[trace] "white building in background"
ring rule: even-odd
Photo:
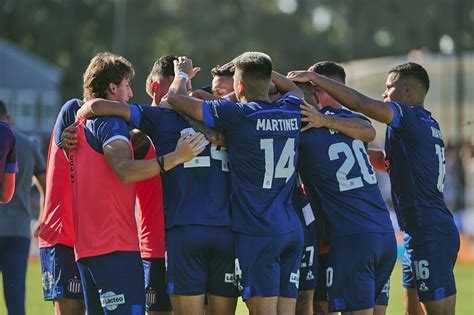
[[[50,135],[61,101],[60,86],[63,74],[60,68],[47,62],[39,57],[27,52],[10,42],[0,38],[0,99],[4,101],[7,107],[8,112],[13,119],[16,128],[38,138],[46,138]]]

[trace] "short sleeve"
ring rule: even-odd
[[[282,100],[291,105],[295,107],[297,107],[298,111],[300,108],[300,106],[303,102],[303,100],[299,97],[293,94],[288,92],[283,95],[282,96],[280,100]]]
[[[94,132],[98,140],[99,140],[103,147],[111,142],[120,139],[129,142],[129,127],[125,121],[126,120],[116,117],[109,116],[111,117],[97,118],[94,125]]]
[[[59,113],[54,126],[54,138],[55,144],[59,147],[61,147],[61,135],[65,128],[69,126],[74,123],[77,111],[80,107],[81,101],[78,99],[71,99],[64,104]]]
[[[388,125],[394,129],[398,129],[398,130],[407,132],[416,126],[418,119],[416,114],[410,106],[404,105],[394,102],[388,102],[388,104],[392,110],[393,114],[393,119]]]
[[[209,100],[203,101],[203,121],[205,126],[213,128],[217,128],[228,129],[240,121],[240,120],[244,115],[244,113],[241,105],[225,99],[221,99],[217,100]]]
[[[165,110],[156,106],[142,105],[138,105],[134,104],[130,106],[130,124],[132,128],[138,129],[148,135],[151,135],[156,125],[161,119]]]
[[[13,133],[11,129],[5,124],[0,124],[0,140],[1,138],[0,147],[0,161],[5,162],[4,173],[18,173],[18,167],[16,157],[16,141]]]

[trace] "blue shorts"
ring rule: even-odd
[[[30,248],[30,239],[26,237],[14,236],[0,236],[0,272],[2,273],[5,303],[7,307],[7,313],[12,314],[25,315],[25,283],[29,250]]]
[[[317,274],[318,266],[318,243],[317,238],[316,221],[307,226],[303,226],[304,242],[304,249],[300,268],[300,272],[299,291],[315,290],[316,285],[316,278],[320,276]]]
[[[51,247],[40,248],[40,256],[42,276],[43,292],[45,301],[54,300],[62,298],[84,300],[80,274],[75,259],[73,248],[62,244],[57,244]]]
[[[328,298],[327,294],[326,277],[327,264],[328,256],[329,254],[325,253],[325,254],[318,255],[317,274],[317,279],[316,286],[313,298],[313,301],[320,301],[327,302]]]
[[[233,252],[234,238],[230,227],[219,227],[209,226],[191,225],[189,226],[176,226],[167,231],[166,237],[167,255],[167,268],[166,272],[167,280],[167,291],[169,295],[198,295],[206,293],[218,296],[227,297],[238,297],[238,291],[234,284],[234,261]]]
[[[235,250],[236,254],[235,265],[235,274],[236,282],[244,300],[248,299],[255,296],[267,297],[280,296],[284,297],[297,298],[298,294],[299,278],[299,270],[303,249],[303,235],[302,228],[298,228],[297,230],[280,235],[264,236],[257,236],[238,233],[235,233]]]
[[[353,311],[373,308],[384,287],[389,279],[396,261],[397,251],[397,247],[394,233],[363,233],[335,239],[331,242],[326,273],[329,311]]]
[[[165,258],[147,258],[143,260],[142,258],[144,271],[145,291],[145,297],[146,311],[168,312],[172,311],[172,308],[169,296],[166,291],[165,266]]]
[[[139,252],[131,251],[118,251],[107,254],[96,256],[82,258],[77,261],[78,268],[81,275],[81,280],[84,292],[87,314],[142,315],[144,311],[145,297],[143,293],[144,281],[143,267]]]
[[[404,238],[405,252],[403,259],[403,286],[406,288],[416,288],[420,301],[435,301],[456,294],[455,280],[453,271],[460,245],[459,233],[454,223],[448,222],[425,230],[418,235],[411,235],[405,234]]]

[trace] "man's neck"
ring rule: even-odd
[[[270,102],[270,100],[268,94],[263,94],[265,95],[253,96],[244,96],[246,95],[241,96],[239,102],[242,103],[247,103],[257,101]]]

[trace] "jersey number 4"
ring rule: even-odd
[[[274,139],[260,139],[260,148],[264,150],[265,158],[265,171],[263,183],[263,188],[268,189],[272,189],[272,183],[274,178],[285,178],[286,182],[291,178],[294,173],[295,169],[294,161],[295,151],[295,139],[291,138],[287,139],[283,149],[277,163],[275,168],[274,157],[274,147],[273,143]]]
[[[375,173],[372,168],[372,166],[367,161],[367,153],[364,144],[359,140],[354,140],[352,143],[352,149],[347,143],[341,142],[332,144],[328,150],[328,154],[331,161],[339,159],[342,152],[346,158],[343,163],[336,172],[336,177],[339,184],[339,188],[341,192],[359,188],[364,186],[362,179],[369,184],[375,184],[377,181]],[[359,165],[362,174],[362,178],[360,177],[349,178],[347,177],[354,165],[356,160]]]

